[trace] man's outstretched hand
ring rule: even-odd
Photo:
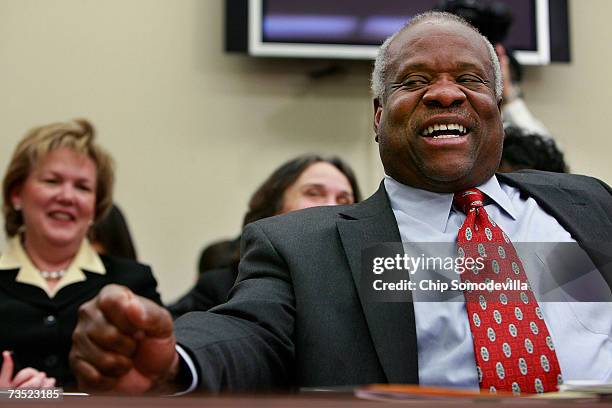
[[[178,356],[175,350],[175,340],[171,315],[165,309],[149,300],[134,294],[127,288],[116,285],[108,285],[94,298],[80,307],[78,323],[73,334],[73,345],[70,354],[70,363],[82,391],[97,392],[109,391],[125,393],[142,393],[148,391],[171,392],[173,388],[173,381],[178,371]]]

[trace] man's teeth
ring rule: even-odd
[[[430,126],[424,130],[423,129],[422,135],[427,136],[437,131],[451,130],[458,131],[460,134],[448,134],[433,136],[435,138],[449,138],[461,136],[467,134],[467,129],[463,126],[459,124],[451,123],[453,124],[437,124]]]

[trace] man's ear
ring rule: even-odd
[[[379,142],[378,137],[380,124],[383,110],[382,104],[379,98],[374,98],[373,101],[374,109],[373,128],[376,135],[375,138],[376,142]]]

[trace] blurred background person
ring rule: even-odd
[[[463,0],[441,0],[435,10],[444,11],[457,15],[468,21],[482,33],[494,46],[500,61],[503,79],[502,110],[502,118],[505,126],[513,126],[520,127],[532,133],[536,133],[550,137],[550,133],[543,123],[532,114],[526,104],[519,84],[523,75],[523,67],[512,54],[511,50],[506,50],[503,44],[513,23],[513,15],[509,6],[501,1]]]
[[[275,170],[254,193],[249,202],[249,208],[243,220],[243,227],[249,223],[268,217],[315,206],[352,204],[361,200],[361,195],[355,175],[351,168],[338,157],[326,158],[313,154],[299,156],[285,163]],[[207,310],[214,306],[225,302],[238,274],[239,254],[239,238],[224,242],[224,255],[217,254],[215,259],[223,259],[226,264],[205,272],[200,275],[196,284],[190,291],[168,308],[175,318],[188,312],[198,310]]]
[[[198,277],[203,273],[210,270],[231,265],[239,260],[240,237],[232,240],[224,240],[213,243],[203,249],[198,260]]]
[[[105,254],[117,257],[125,258],[137,261],[137,254],[127,222],[122,212],[116,204],[113,203],[108,213],[99,221],[94,224],[90,234],[91,243],[95,250],[100,254]]]
[[[569,168],[565,162],[563,153],[558,148],[555,142],[552,138],[548,138],[536,133],[530,133],[520,128],[511,126],[504,129],[505,135],[503,145],[502,157],[498,172],[511,172],[523,169],[531,169],[554,172],[565,173],[569,172]]]
[[[156,282],[149,267],[128,260],[97,254],[86,237],[92,225],[106,214],[112,202],[114,175],[112,157],[94,142],[94,127],[84,119],[52,124],[32,129],[18,144],[11,158],[3,180],[3,212],[7,237],[7,247],[0,257],[0,325],[3,329],[0,339],[0,349],[12,350],[16,367],[34,367],[56,378],[58,385],[69,385],[75,382],[69,367],[68,357],[79,306],[96,295],[102,287],[110,283],[126,285],[139,294],[161,304]]]
[[[198,274],[195,281],[195,285],[175,302],[167,307],[175,319],[189,311],[201,310],[207,310],[218,304],[224,303],[237,275],[240,258],[240,236],[232,240],[224,240],[213,243],[205,247],[201,252],[198,263]]]

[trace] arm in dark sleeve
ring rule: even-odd
[[[294,358],[293,336],[295,313],[295,303],[291,281],[286,263],[258,224],[251,224],[245,230],[243,237],[244,250],[237,281],[227,303],[218,306],[207,312],[192,312],[178,319],[175,324],[176,341],[194,358],[200,378],[200,386],[212,391],[228,390],[260,390],[281,388],[290,385],[292,381]]]

